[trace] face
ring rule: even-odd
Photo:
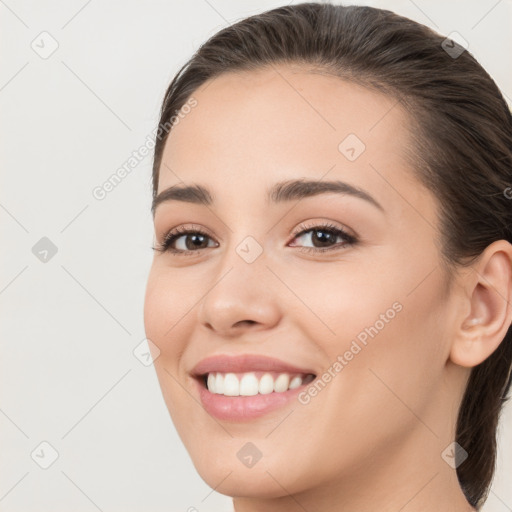
[[[447,385],[450,324],[454,309],[446,290],[435,239],[438,224],[434,197],[414,178],[405,153],[410,144],[407,117],[395,100],[334,77],[313,73],[303,68],[283,65],[275,69],[223,74],[194,92],[195,106],[174,126],[165,146],[158,185],[159,201],[154,218],[156,246],[167,244],[167,251],[156,251],[147,285],[144,314],[147,338],[151,339],[159,383],[173,422],[202,478],[218,491],[233,496],[280,496],[321,488],[343,480],[354,484],[386,465],[396,468],[393,478],[433,452],[440,453],[452,439],[455,397]],[[183,188],[199,185],[209,194],[177,192]],[[298,180],[316,182],[304,188],[292,183]]]

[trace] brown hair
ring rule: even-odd
[[[343,6],[311,2],[280,7],[242,20],[221,30],[206,41],[174,77],[165,95],[161,111],[160,128],[178,113],[187,100],[200,85],[224,72],[253,70],[279,63],[297,63],[385,93],[399,101],[409,113],[413,126],[414,154],[410,154],[413,171],[438,201],[440,214],[440,247],[444,267],[454,274],[458,267],[471,264],[490,243],[502,239],[512,242],[512,203],[510,194],[512,182],[512,115],[496,84],[470,53],[426,27],[390,11],[361,6]],[[490,357],[472,369],[458,415],[455,440],[468,452],[468,457],[456,469],[461,488],[470,504],[478,510],[487,498],[494,475],[496,460],[496,436],[500,413],[511,385],[512,349],[512,328],[509,328],[504,340]],[[153,165],[153,193],[156,197],[162,153],[168,134],[156,141]]]

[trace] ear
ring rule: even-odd
[[[498,240],[488,246],[472,266],[472,271],[467,274],[465,285],[466,292],[464,310],[470,314],[464,313],[460,319],[460,324],[456,326],[455,333],[450,353],[450,358],[455,364],[465,367],[474,367],[486,360],[498,347],[503,340],[512,322],[512,245],[505,240]]]

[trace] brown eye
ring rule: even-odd
[[[331,224],[327,225],[320,225],[306,228],[301,231],[295,236],[294,241],[302,238],[304,242],[312,245],[308,247],[302,246],[302,250],[307,252],[312,251],[321,251],[332,250],[345,247],[356,243],[357,239],[343,230]],[[295,243],[291,246],[298,246]]]
[[[169,241],[169,244],[177,243],[176,250],[192,250],[206,248],[208,245],[208,236],[198,233],[189,233],[191,234],[186,234],[175,237]],[[182,240],[181,247],[179,247],[181,238]]]
[[[162,252],[170,252],[176,254],[190,254],[209,247],[215,247],[215,243],[209,245],[209,241],[214,242],[207,233],[197,229],[182,229],[178,228],[171,231],[165,236],[163,241],[155,250]]]

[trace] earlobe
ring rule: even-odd
[[[469,293],[464,300],[468,301],[470,313],[461,319],[460,326],[456,329],[450,353],[450,358],[455,364],[466,367],[474,367],[486,360],[498,347],[503,340],[512,322],[512,245],[503,239],[489,245],[475,264],[472,272],[468,274],[466,285]],[[468,305],[463,308],[467,311]]]

